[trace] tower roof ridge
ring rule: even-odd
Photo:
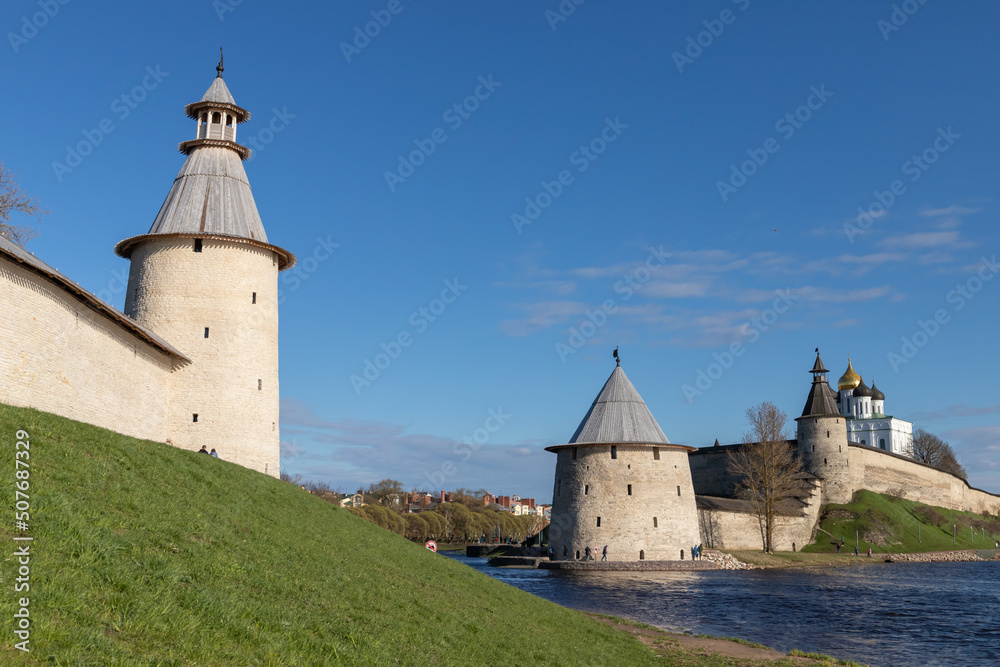
[[[574,433],[568,444],[613,444],[617,443],[656,444],[671,444],[667,438],[645,403],[620,366],[616,367]]]

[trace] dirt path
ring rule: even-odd
[[[659,656],[678,659],[678,650],[691,657],[716,655],[748,661],[735,664],[751,665],[761,663],[782,661],[784,665],[808,665],[831,664],[809,658],[793,657],[771,649],[758,647],[723,639],[717,639],[672,633],[652,627],[623,623],[618,619],[592,614],[586,614],[592,618],[618,630],[630,633],[640,641],[654,649]]]

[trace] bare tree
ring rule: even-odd
[[[403,487],[401,482],[391,479],[383,479],[376,483],[370,484],[367,493],[377,498],[379,503],[386,507],[397,508],[402,505],[403,497]]]
[[[786,433],[787,416],[771,402],[765,402],[760,405],[748,408],[746,414],[750,427],[743,435],[743,445],[727,454],[727,470],[740,480],[737,489],[739,496],[750,501],[753,505],[759,521],[763,550],[767,552],[773,552],[773,536],[776,506],[782,501],[794,495],[797,483],[797,476],[801,471],[801,464],[788,443]]]
[[[0,162],[0,235],[21,247],[37,235],[37,231],[35,227],[27,225],[16,225],[10,223],[10,213],[19,213],[27,216],[42,215],[49,213],[41,209],[36,198],[24,192],[16,182],[14,175]]]
[[[950,444],[939,437],[922,429],[917,429],[913,436],[913,456],[916,460],[967,480],[967,473],[963,466],[959,463]]]

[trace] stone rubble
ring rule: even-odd
[[[954,551],[899,554],[877,554],[873,553],[873,558],[877,558],[892,562],[975,562],[989,560],[980,556],[977,551],[969,550]]]
[[[702,555],[702,560],[711,562],[716,564],[719,569],[728,570],[740,570],[763,569],[759,566],[755,566],[741,561],[731,555],[716,551],[706,549]]]

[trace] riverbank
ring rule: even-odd
[[[762,665],[770,667],[781,667],[793,665],[843,665],[849,667],[861,667],[859,663],[841,660],[825,655],[804,653],[800,651],[785,654],[757,643],[736,639],[673,633],[645,624],[616,617],[599,614],[585,613],[589,617],[622,632],[630,634],[653,651],[660,657],[670,660],[670,664],[701,664],[726,666],[735,664],[748,667]]]
[[[715,552],[706,550],[705,559],[712,559],[717,554],[724,554],[747,567],[725,567],[721,569],[758,569],[820,567],[846,567],[911,562],[932,563],[955,562],[986,562],[1000,559],[1000,551],[992,550],[963,550],[908,553],[873,553],[870,559],[865,552],[857,556],[852,553],[833,554],[792,552],[776,552],[769,554],[758,551],[735,551]]]

